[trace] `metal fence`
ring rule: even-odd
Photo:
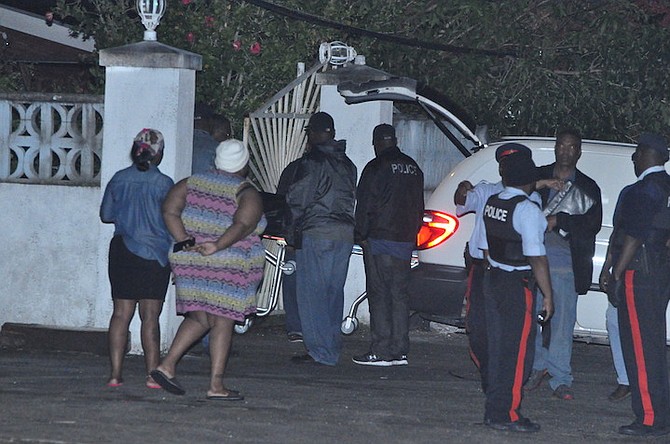
[[[103,107],[103,96],[85,95],[66,95],[31,93],[17,93],[13,94],[0,94],[0,182],[27,183],[87,186],[99,186],[102,149]]]

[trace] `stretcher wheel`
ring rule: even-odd
[[[244,322],[240,324],[241,323],[236,323],[234,326],[234,332],[238,334],[242,334],[246,333],[253,324],[253,319],[251,318],[245,318]]]
[[[296,268],[296,262],[293,260],[289,260],[284,263],[281,267],[282,272],[286,275],[290,275],[294,273]]]
[[[341,332],[346,335],[349,335],[353,333],[358,327],[358,322],[357,318],[348,316],[342,321],[341,328]]]

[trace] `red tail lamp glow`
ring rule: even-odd
[[[417,236],[417,250],[423,250],[433,248],[443,243],[457,231],[459,224],[457,217],[441,212],[430,210],[426,210],[424,214],[422,226]]]

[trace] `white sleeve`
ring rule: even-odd
[[[540,209],[542,206],[542,200],[540,194],[536,192],[533,192],[529,197],[529,199],[539,205]]]
[[[547,221],[542,212],[535,204],[529,201],[525,201],[518,204],[514,212],[513,219],[513,227],[522,237],[522,248],[524,256],[545,256],[546,252],[544,244],[544,236],[547,225]]]
[[[464,214],[470,212],[478,213],[482,211],[488,198],[493,194],[495,194],[497,184],[493,184],[485,181],[481,181],[471,190],[466,194],[466,200],[464,205],[457,205],[456,211],[459,217]]]

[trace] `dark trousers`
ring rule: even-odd
[[[466,331],[469,340],[470,356],[473,361],[479,370],[481,379],[482,388],[485,393],[487,389],[488,353],[488,341],[487,337],[485,301],[483,291],[484,269],[484,260],[472,259],[472,263],[469,270],[465,297],[466,301]]]
[[[383,359],[389,360],[409,354],[409,296],[408,291],[410,272],[410,261],[401,259],[388,255],[373,255],[364,250],[364,260],[366,276],[366,287],[370,316],[371,342],[371,352]]]
[[[631,390],[631,402],[637,423],[647,426],[670,427],[670,391],[668,377],[668,368],[666,356],[666,310],[668,303],[668,271],[651,275],[627,269],[624,276],[625,299],[618,307],[618,315],[622,348]]]
[[[534,308],[534,293],[528,287],[529,272],[514,271],[508,272],[495,268],[485,272],[484,289],[489,358],[488,373],[488,385],[486,393],[485,419],[495,422],[514,422],[521,419],[520,409],[523,383],[529,377],[533,362],[535,333]]]

